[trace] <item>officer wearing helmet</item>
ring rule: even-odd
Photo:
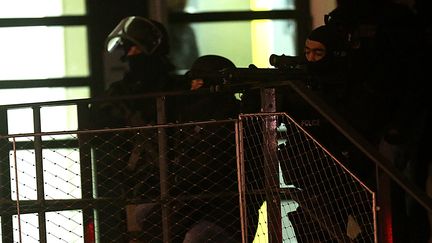
[[[175,68],[168,58],[169,51],[168,36],[165,27],[157,21],[138,16],[130,16],[121,20],[106,39],[106,49],[109,54],[117,50],[123,51],[122,61],[126,62],[129,68],[122,79],[111,84],[102,97],[108,98],[167,91],[171,84],[171,73]],[[159,188],[147,186],[159,183],[158,158],[157,131],[150,129],[145,129],[132,138],[112,135],[111,133],[101,134],[101,141],[111,141],[98,146],[102,149],[94,152],[97,162],[98,192],[99,197],[116,198],[120,197],[139,198],[144,194],[159,195]],[[156,97],[148,97],[140,99],[119,99],[114,101],[106,100],[102,102],[95,102],[90,109],[93,125],[97,128],[113,128],[129,126],[142,126],[157,123]],[[101,230],[107,237],[104,241],[121,241],[119,232],[110,232],[121,224],[118,220],[124,220],[124,210],[112,207],[100,210],[100,218],[103,222]],[[147,209],[153,205],[141,205]],[[111,151],[108,154],[101,151]]]
[[[174,66],[168,58],[169,50],[169,39],[166,29],[160,22],[139,16],[130,16],[121,20],[118,24],[108,36],[106,40],[106,51],[110,54],[119,50],[123,52],[121,60],[127,64],[128,69],[120,80],[113,82],[102,96],[109,97],[133,95],[164,91],[169,89],[172,84],[172,76],[171,74],[174,70]],[[133,126],[145,124],[151,124],[156,122],[156,106],[154,98],[149,98],[144,102],[135,100],[131,101],[123,100],[121,102],[96,104],[93,111],[100,110],[103,116],[95,115],[94,123],[96,127],[110,127]]]
[[[184,243],[207,242],[241,242],[240,223],[237,213],[238,207],[238,198],[229,196],[230,192],[236,195],[237,187],[236,162],[234,140],[234,122],[221,122],[209,123],[197,123],[181,127],[182,132],[176,134],[175,140],[180,142],[174,144],[173,151],[177,151],[173,168],[174,190],[186,195],[198,195],[187,201],[187,205],[179,210],[190,209],[183,212],[192,221],[185,224],[190,229],[185,233]],[[234,92],[229,89],[229,81],[223,78],[225,71],[230,70],[236,67],[232,61],[222,56],[212,54],[201,56],[194,61],[188,73],[187,89],[191,90],[190,95],[182,97],[178,118],[180,122],[220,120],[225,120],[231,118],[236,118],[239,112],[239,102],[234,96]]]
[[[191,121],[215,119],[220,119],[235,118],[239,112],[239,102],[234,96],[233,92],[224,90],[224,85],[229,85],[228,80],[224,78],[224,72],[236,68],[235,64],[227,58],[217,55],[204,55],[194,61],[189,72],[185,75],[189,78],[188,89],[192,91],[203,91],[199,93],[188,97],[185,97],[179,119],[186,122]],[[218,106],[218,109],[208,109],[214,106]],[[205,90],[212,93],[210,94],[206,94]]]
[[[130,16],[122,19],[112,32],[108,35],[106,42],[106,47],[108,52],[112,52],[116,47],[121,46],[127,51],[131,51],[131,47],[135,46],[138,51],[143,53],[148,56],[156,54],[165,55],[169,53],[169,49],[166,31],[162,24],[156,21],[138,16]]]
[[[129,70],[125,75],[123,79],[115,84],[111,88],[112,92],[123,94],[127,92],[137,93],[163,90],[167,88],[170,73],[174,70],[174,66],[168,58],[169,51],[170,51],[167,31],[161,23],[153,20],[138,16],[132,16],[122,19],[120,22],[109,35],[106,41],[106,45],[107,51],[111,53],[118,48],[122,49],[124,53],[122,60],[127,62],[129,66]],[[128,86],[128,90],[123,89],[124,86]]]
[[[235,64],[230,60],[224,57],[217,55],[204,55],[195,60],[188,75],[192,78],[191,85],[191,90],[196,90],[202,87],[208,87],[221,85],[229,83],[223,76],[223,72],[232,69],[236,68]]]

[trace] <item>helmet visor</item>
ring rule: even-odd
[[[111,52],[118,47],[121,46],[136,45],[145,55],[150,55],[155,52],[155,51],[161,43],[163,36],[163,34],[159,28],[151,21],[143,17],[131,16],[132,17],[127,17],[121,20],[119,24],[115,28],[108,36],[106,40],[106,48],[108,52]]]

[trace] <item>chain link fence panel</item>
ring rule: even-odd
[[[375,226],[374,210],[374,194],[366,187],[326,150],[285,114],[263,115],[242,115],[239,120],[214,121],[101,130],[4,136],[0,142],[2,169],[0,176],[2,240],[16,242],[190,242],[315,242],[373,242]]]

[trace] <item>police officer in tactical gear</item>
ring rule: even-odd
[[[195,197],[185,201],[184,214],[193,221],[187,222],[189,229],[186,233],[183,243],[215,242],[223,242],[228,243],[240,241],[240,227],[237,190],[234,122],[222,122],[220,123],[212,123],[181,126],[182,131],[176,140],[181,141],[173,148],[178,154],[175,160],[174,170],[175,184],[173,188],[176,194]],[[231,118],[236,118],[239,112],[239,101],[235,99],[233,92],[224,86],[230,83],[220,75],[223,71],[235,68],[235,64],[227,58],[217,55],[204,55],[194,61],[187,75],[189,79],[188,88],[192,91],[190,96],[184,97],[178,117],[180,122],[219,120],[225,120]]]
[[[112,83],[107,92],[107,96],[112,96],[129,95],[156,92],[168,90],[171,84],[170,79],[171,73],[174,69],[174,66],[168,58],[169,50],[169,43],[167,31],[161,23],[153,20],[138,16],[131,16],[123,19],[109,35],[106,41],[107,52],[112,52],[117,48],[121,48],[124,52],[122,60],[128,63],[129,69],[125,74],[122,80]],[[131,119],[126,119],[122,125],[135,125],[140,122],[146,124],[155,122],[156,112],[154,103],[149,101],[144,102],[148,105],[142,107],[142,102],[129,102],[125,104],[125,112]]]
[[[91,111],[93,126],[97,128],[114,128],[128,126],[142,126],[157,123],[156,97],[126,99],[126,96],[166,91],[171,84],[171,73],[175,68],[168,58],[169,48],[167,31],[162,24],[154,20],[138,16],[130,16],[121,20],[106,39],[106,49],[109,53],[121,49],[124,53],[121,60],[128,63],[129,68],[121,80],[112,83],[102,96],[109,98],[117,97],[121,99],[112,101],[107,100],[103,102],[92,104]],[[129,134],[118,133],[114,136],[110,133],[100,135],[102,141],[110,141],[97,145],[99,149],[95,153],[97,168],[98,193],[99,197],[112,198],[116,199],[125,197],[137,199],[145,197],[158,197],[159,191],[158,185],[159,181],[157,133],[154,129],[143,129],[138,135],[134,134],[132,139]],[[114,207],[107,207],[99,211],[102,235],[107,236],[101,241],[111,241],[122,242],[126,241],[118,231],[118,227],[126,225],[125,211]],[[159,205],[145,204],[140,205],[143,211],[156,211],[152,209]],[[147,232],[152,237],[157,233]],[[142,216],[142,212],[138,212],[138,216]],[[104,151],[111,151],[107,155]],[[138,218],[139,222],[144,218]],[[156,218],[160,220],[159,214]]]

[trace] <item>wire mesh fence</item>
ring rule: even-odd
[[[358,180],[339,162],[285,114],[242,115],[239,120],[214,121],[129,128],[71,132],[3,136],[0,142],[0,150],[2,165],[0,176],[2,242],[210,242],[214,241],[239,242],[374,242],[374,194]]]
[[[242,196],[246,206],[244,213],[248,219],[244,223],[248,239],[252,238],[255,232],[267,232],[265,238],[275,242],[375,242],[375,202],[374,193],[370,190],[312,137],[288,116],[284,114],[257,114],[240,116],[240,135],[244,148],[242,154],[244,161],[241,168],[244,172],[243,181]],[[255,220],[260,217],[265,219],[267,229],[263,230],[258,229],[263,225],[254,225]],[[262,215],[260,208],[265,201],[267,210],[266,215]]]

